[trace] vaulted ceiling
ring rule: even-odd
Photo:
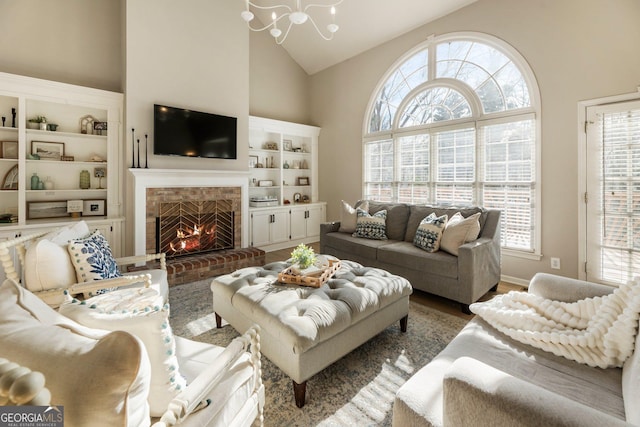
[[[290,55],[307,73],[311,75],[403,34],[411,30],[450,13],[478,0],[344,0],[337,8],[335,23],[341,27],[330,42],[321,38],[309,22],[302,25],[294,25],[282,46]],[[315,8],[311,13],[319,27],[324,31],[330,20],[328,12],[323,8]],[[261,6],[272,6],[276,4],[286,4],[295,9],[296,0],[251,0]],[[251,9],[260,21],[267,23],[271,21],[271,11]],[[331,0],[300,0],[303,7],[310,3],[319,4],[335,3]],[[286,30],[284,18],[279,28]],[[256,21],[253,26],[261,26]]]

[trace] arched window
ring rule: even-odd
[[[387,73],[372,96],[364,128],[364,197],[374,200],[460,206],[475,205],[502,210],[502,247],[522,253],[540,254],[540,243],[538,179],[540,135],[539,112],[539,92],[533,74],[525,60],[509,45],[491,36],[475,33],[457,33],[430,39],[402,57]]]

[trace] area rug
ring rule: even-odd
[[[393,401],[396,391],[419,369],[430,361],[449,343],[467,322],[463,319],[411,302],[407,333],[401,333],[398,322],[352,352],[310,379],[307,384],[306,405],[302,408],[297,408],[294,401],[291,379],[265,357],[262,358],[266,398],[264,417],[264,426],[391,426]],[[175,334],[198,341],[225,346],[239,334],[228,324],[217,330],[212,307],[211,279],[170,287],[171,324]]]

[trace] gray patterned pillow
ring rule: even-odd
[[[439,250],[440,245],[440,241],[448,219],[446,214],[439,217],[432,213],[422,220],[416,232],[413,243],[417,247],[429,252],[435,252]]]
[[[379,211],[372,215],[365,211],[359,208],[356,209],[357,214],[357,218],[355,231],[351,236],[378,240],[387,240],[386,231],[386,223],[387,211],[383,210]]]

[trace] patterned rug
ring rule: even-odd
[[[426,364],[444,348],[467,322],[463,319],[411,302],[407,333],[401,333],[398,322],[310,379],[307,384],[306,405],[301,409],[295,406],[291,380],[263,355],[263,377],[266,393],[265,414],[265,426],[391,426],[393,401],[396,391],[419,369]],[[228,324],[216,330],[209,279],[170,288],[171,324],[175,334],[198,341],[225,346],[239,334]]]

